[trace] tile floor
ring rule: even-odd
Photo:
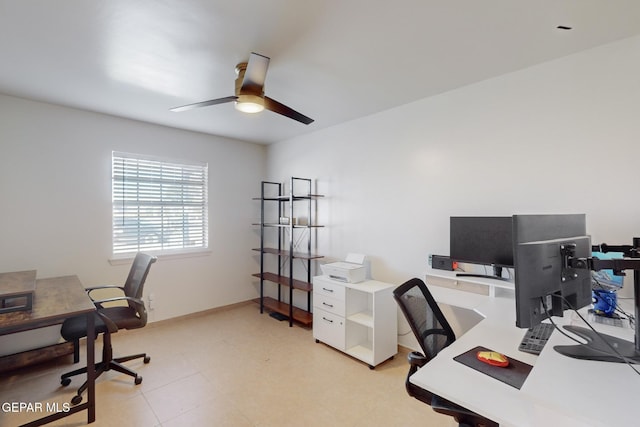
[[[112,337],[116,356],[146,351],[151,357],[151,363],[145,365],[140,361],[127,362],[145,379],[137,387],[131,378],[113,371],[103,374],[96,383],[97,419],[93,426],[136,427],[229,426],[233,427],[294,426],[348,426],[352,427],[393,426],[455,426],[453,419],[435,413],[427,406],[407,395],[403,386],[407,369],[406,354],[401,354],[371,370],[366,365],[314,340],[311,330],[281,322],[259,312],[257,306],[251,303],[195,317],[152,324],[143,329],[119,332]],[[59,375],[74,368],[70,356],[37,367],[20,370],[18,375],[0,374],[0,402],[68,402],[83,379],[77,376],[67,388],[60,387]],[[13,427],[38,417],[32,413],[6,413],[0,409],[0,426]],[[50,424],[56,426],[80,426],[86,424],[86,413],[82,412]],[[102,342],[97,341],[96,348],[101,350]]]

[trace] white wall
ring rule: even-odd
[[[255,234],[250,225],[255,216],[255,207],[251,199],[259,190],[259,183],[265,174],[265,146],[222,138],[0,95],[0,198],[2,205],[0,213],[0,271],[37,270],[39,277],[77,274],[85,286],[106,283],[123,283],[131,263],[113,266],[108,262],[111,252],[111,150],[147,154],[178,159],[205,161],[209,164],[210,255],[178,259],[160,259],[152,268],[145,287],[145,295],[154,292],[156,308],[150,312],[150,321],[156,321],[247,300],[259,295],[249,273],[256,268],[249,249],[257,244]]]
[[[320,192],[328,196],[320,205],[320,220],[329,226],[319,233],[319,252],[334,258],[343,258],[349,251],[371,255],[373,278],[399,284],[413,276],[424,277],[428,253],[448,254],[448,223],[450,215],[510,215],[516,213],[587,213],[588,229],[596,243],[630,244],[632,237],[640,235],[640,203],[635,183],[640,155],[640,121],[637,116],[640,90],[640,37],[635,37],[479,83],[308,135],[270,146],[268,152],[269,179],[282,180],[291,175],[315,178]]]

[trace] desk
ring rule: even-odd
[[[640,416],[640,407],[636,402],[640,387],[640,378],[626,364],[588,361],[569,358],[561,355],[553,349],[554,345],[574,343],[555,331],[541,354],[537,356],[522,352],[517,349],[525,331],[515,327],[515,302],[513,298],[476,295],[471,296],[466,292],[434,286],[428,286],[437,301],[473,310],[482,315],[484,319],[446,348],[410,378],[412,383],[454,402],[497,422],[502,426],[534,427],[542,425],[581,426],[603,426],[636,425]],[[478,345],[481,345],[534,366],[520,391],[457,362],[452,358]],[[633,340],[633,330],[601,325],[596,325],[601,332]],[[566,311],[564,318],[554,318],[555,323],[580,325],[581,321]]]
[[[24,331],[56,324],[67,318],[83,314],[87,315],[89,331],[93,331],[95,326],[94,315],[95,307],[78,278],[74,276],[66,276],[53,278],[37,280],[32,309],[31,311],[16,311],[0,315],[0,335]],[[87,375],[89,383],[87,402],[71,407],[68,412],[57,412],[35,421],[25,424],[25,426],[39,426],[67,416],[86,409],[88,413],[87,423],[92,423],[95,419],[95,370],[90,368]],[[95,333],[88,333],[86,342],[87,348],[87,367],[94,367],[94,355]]]

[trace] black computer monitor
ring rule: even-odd
[[[516,319],[516,326],[523,328],[532,328],[551,315],[561,316],[567,305],[577,309],[591,304],[591,275],[589,270],[568,268],[564,263],[562,248],[572,245],[574,257],[589,257],[591,253],[591,240],[586,234],[586,220],[584,214],[570,214],[566,215],[513,215],[513,238],[515,273]]]
[[[512,239],[512,217],[493,217],[455,216],[450,218],[450,258],[454,261],[492,266],[494,275],[484,275],[470,274],[476,276],[500,278],[502,267],[514,267]]]

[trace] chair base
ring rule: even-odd
[[[142,382],[142,376],[138,375],[136,372],[121,364],[131,360],[142,358],[144,363],[146,364],[150,362],[150,357],[145,354],[147,353],[141,353],[133,355],[117,358],[112,358],[95,364],[95,377],[96,379],[103,373],[110,370],[114,370],[130,376],[134,378],[134,383],[137,385]],[[68,386],[71,382],[71,377],[81,374],[87,373],[87,366],[61,375],[61,386]],[[82,400],[82,395],[89,385],[86,381],[78,388],[76,396],[72,398],[71,403],[75,405],[79,404]]]

